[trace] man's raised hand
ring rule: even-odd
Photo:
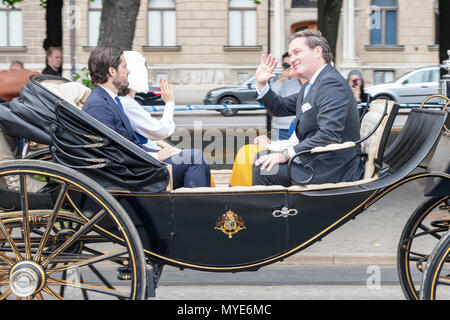
[[[255,74],[256,85],[259,91],[261,91],[269,80],[275,77],[273,73],[277,65],[277,62],[275,57],[271,54],[267,55],[267,59],[265,54],[261,54],[261,62],[256,71]]]

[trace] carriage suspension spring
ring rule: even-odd
[[[129,266],[122,266],[124,267],[119,267],[118,270],[119,273],[117,277],[118,277],[119,280],[131,280],[131,270]]]

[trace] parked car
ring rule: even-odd
[[[204,101],[204,105],[219,105],[226,104],[224,105],[247,104],[259,104],[256,100],[258,95],[256,89],[255,80],[254,76],[238,85],[221,87],[211,90],[206,94]],[[240,110],[244,109],[234,108],[232,109],[226,109],[218,110],[225,116],[234,116]],[[282,71],[277,69],[273,73],[277,76],[271,80],[271,83],[275,81],[278,77]],[[244,110],[256,110],[257,108],[252,109],[246,108]]]
[[[390,82],[365,88],[365,92],[369,94],[372,99],[386,99],[395,101],[400,104],[419,104],[427,97],[438,93],[438,85],[440,77],[440,71],[439,66],[428,66],[411,71]]]
[[[147,93],[141,92],[137,92],[135,96],[135,100],[141,105],[146,106],[160,105],[164,105],[165,104],[161,96],[161,92],[159,87],[151,86],[150,86]]]

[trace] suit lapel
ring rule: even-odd
[[[302,113],[302,106],[304,102],[304,101],[303,97],[306,86],[308,82],[306,82],[302,87],[299,93],[299,95],[297,99],[297,106],[295,124],[295,131],[298,138],[301,139],[300,134],[299,127],[299,123],[300,117]],[[322,77],[332,69],[332,68],[331,64],[327,64],[318,75],[308,92],[308,96],[304,98],[310,97],[314,94],[317,87]],[[309,99],[304,99],[307,100]]]
[[[319,84],[321,80],[324,76],[326,74],[330,71],[331,71],[333,67],[332,68],[331,64],[327,64],[318,75],[313,84],[308,94],[311,93],[312,96],[313,91],[314,93]]]
[[[296,109],[296,116],[294,126],[297,137],[299,137],[298,126],[301,113],[301,106],[303,102],[303,97],[305,89],[305,83],[302,87],[298,95]]]
[[[132,128],[128,118],[125,114],[125,113],[121,111],[119,106],[117,104],[108,93],[104,89],[99,87],[99,91],[100,91],[103,98],[110,106],[112,111],[117,115],[118,115],[122,122],[130,137],[133,138],[135,137],[134,131]]]

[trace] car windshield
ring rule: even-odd
[[[256,81],[255,80],[255,76],[252,76],[252,77],[239,83],[239,85],[243,85],[248,86],[249,84],[251,85],[255,85]],[[278,69],[274,71],[275,77],[276,78],[271,79],[270,82],[271,83],[277,80],[281,72],[281,70],[278,70]]]
[[[241,82],[240,84],[239,82],[239,85],[243,85],[254,84],[255,82],[255,78],[254,76],[250,78]]]
[[[427,82],[431,81],[431,82],[435,81],[436,75],[436,73],[439,73],[439,68],[435,69],[431,69],[427,70],[425,68],[424,71],[418,72],[415,75],[411,76],[411,72],[412,73],[418,70],[413,70],[406,73],[394,80],[390,82],[386,82],[386,83],[397,82],[397,81],[402,82],[407,79],[409,80],[408,82],[416,83]],[[417,77],[420,78],[415,81],[416,80],[412,80],[416,78],[413,77]]]

